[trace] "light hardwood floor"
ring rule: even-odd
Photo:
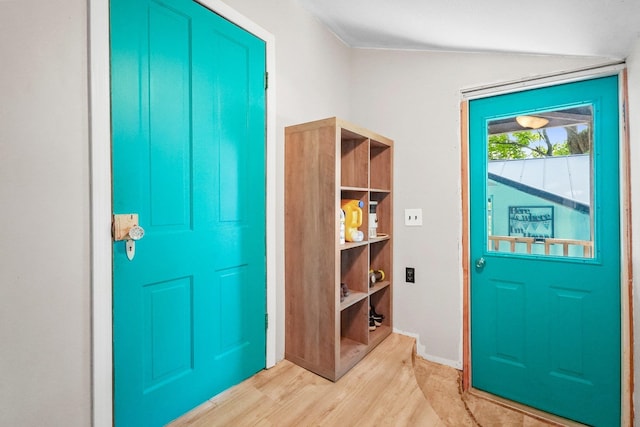
[[[262,371],[240,384],[217,396],[170,424],[171,427],[197,426],[359,426],[519,426],[528,427],[553,425],[473,396],[462,396],[459,388],[460,374],[458,370],[429,362],[414,355],[415,339],[393,333],[340,380],[333,383],[285,360],[268,370]]]

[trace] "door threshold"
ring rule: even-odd
[[[518,412],[550,424],[562,427],[585,427],[586,425],[572,420],[566,419],[556,415],[552,414],[503,398],[472,387],[465,392],[476,397]]]

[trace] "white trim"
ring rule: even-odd
[[[393,327],[393,333],[404,335],[416,339],[416,354],[421,357],[428,361],[436,363],[454,368],[458,370],[462,370],[462,362],[454,360],[447,359],[436,356],[430,355],[426,353],[426,349],[424,345],[420,343],[420,338],[419,334],[403,331]]]
[[[624,61],[616,61],[618,62],[583,68],[576,70],[538,76],[496,84],[485,85],[461,90],[462,98],[468,100],[493,96],[525,90],[544,87],[554,85],[593,78],[619,74],[625,67]]]
[[[109,427],[113,426],[112,363],[112,281],[111,228],[111,160],[109,49],[109,0],[89,0],[89,49],[90,143],[91,163],[90,168],[91,192],[91,286],[92,350],[91,354],[92,378],[92,423],[94,427]]]
[[[109,29],[109,0],[89,0],[89,25],[88,29],[90,96],[91,206],[92,333],[92,426],[97,427],[109,427],[113,426],[112,339],[112,281],[111,228],[111,163]],[[269,85],[266,102],[266,226],[267,312],[270,322],[266,338],[266,368],[274,366],[276,361],[276,232],[276,111],[275,36],[231,8],[220,0],[198,0],[201,4],[266,42],[266,67],[269,74]]]

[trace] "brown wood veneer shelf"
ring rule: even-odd
[[[393,250],[393,140],[338,118],[331,118],[287,127],[285,133],[285,358],[333,381],[337,380],[391,333],[393,326],[393,286],[392,282]],[[339,243],[339,219],[340,201],[344,198],[364,201],[362,231],[366,238],[361,242]],[[378,229],[387,235],[381,237],[369,237],[369,201],[377,201]],[[369,331],[369,309],[371,305],[385,317],[381,326]],[[384,269],[386,280],[369,287],[368,273],[370,269]],[[351,294],[340,302],[340,283],[346,283]]]
[[[339,249],[342,250],[346,250],[354,248],[368,245],[370,243],[367,241],[364,241],[360,242],[348,242],[339,245]]]

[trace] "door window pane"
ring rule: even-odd
[[[592,185],[593,117],[591,106],[581,106],[566,109],[525,114],[488,121],[487,150],[487,247],[489,251],[512,253],[587,258],[593,258],[593,219],[592,215],[593,197]]]

